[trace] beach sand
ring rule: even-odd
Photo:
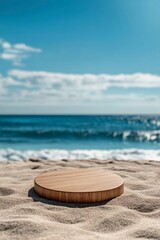
[[[9,162],[1,161],[0,164],[0,238],[5,240],[24,239],[80,240],[103,239],[107,240],[132,239],[160,239],[160,162],[146,161],[118,161],[112,160],[108,161],[96,160],[61,160],[57,161],[41,160],[33,160]],[[97,167],[112,171],[123,177],[125,181],[125,193],[121,196],[108,202],[104,202],[99,204],[72,204],[62,203],[44,199],[37,196],[33,189],[33,179],[40,173],[47,170],[67,168],[73,167]]]

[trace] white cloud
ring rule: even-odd
[[[2,53],[0,56],[2,59],[7,60],[12,60],[17,61],[18,57],[17,54],[13,53],[9,53],[5,52],[7,53]]]
[[[23,50],[24,51],[37,52],[41,52],[41,49],[30,47],[32,46],[27,46],[27,45],[23,43],[21,43],[13,45],[14,49]]]
[[[19,66],[23,64],[22,63],[23,59],[28,58],[30,53],[37,53],[41,52],[41,49],[37,48],[34,48],[23,43],[14,44],[14,45],[2,39],[0,39],[0,44],[1,48],[0,57],[1,59],[11,61],[13,65]]]
[[[74,90],[75,86],[76,87],[80,89],[88,89],[97,91],[100,90],[105,90],[111,87],[128,88],[155,88],[160,87],[160,77],[159,75],[147,74],[143,73],[127,74],[119,74],[115,75],[103,74],[71,74],[59,73],[40,71],[30,71],[16,70],[17,69],[9,71],[9,75],[18,79],[29,82],[34,85],[39,85],[44,84],[47,86],[53,86],[53,84],[59,84],[60,87],[66,87]]]
[[[6,49],[10,49],[12,47],[10,43],[2,41],[1,42],[2,48]]]
[[[157,106],[159,110],[160,95],[156,95],[149,91],[150,88],[158,88],[160,91],[160,75],[145,73],[123,74],[89,74],[91,73],[83,74],[71,74],[51,72],[41,71],[26,71],[17,69],[13,69],[4,75],[0,74],[0,105],[2,108],[5,104],[9,105],[20,106],[26,105],[31,106],[68,106],[83,106],[83,110],[86,105],[99,105],[99,108],[108,104],[115,105],[123,105],[138,106],[142,105],[148,107],[149,104],[152,107]],[[24,59],[28,58],[30,54],[41,52],[41,49],[37,48],[21,43],[12,44],[0,38],[0,59],[9,61],[14,65],[22,65]],[[114,92],[109,89],[112,88],[119,88],[120,90]],[[139,90],[135,92],[135,88]],[[147,90],[145,94],[143,93]]]
[[[33,105],[37,104],[42,105],[52,105],[67,104],[71,105],[82,104],[96,104],[119,103],[123,103],[127,104],[136,102],[138,105],[141,101],[147,104],[147,102],[151,102],[155,103],[160,102],[160,96],[156,95],[152,93],[143,94],[144,90],[137,94],[133,88],[160,88],[160,76],[156,75],[147,74],[139,73],[127,75],[125,74],[114,75],[104,74],[95,75],[97,74],[70,74],[49,72],[39,71],[25,71],[14,69],[8,72],[7,76],[0,75],[0,92],[1,104],[7,102],[19,104],[23,104],[25,103]],[[109,91],[110,87],[129,88],[131,92],[124,94],[119,93],[113,94]]]

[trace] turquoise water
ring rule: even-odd
[[[90,149],[88,150],[97,149],[101,150],[118,149],[131,149],[135,148],[142,149],[160,149],[160,115],[136,115],[132,116],[128,115],[108,115],[80,116],[68,115],[60,116],[56,115],[52,116],[6,116],[2,115],[0,118],[0,149],[8,149],[8,148],[20,150],[29,150],[52,149],[64,149],[68,150],[81,149]]]

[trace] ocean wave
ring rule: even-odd
[[[69,138],[74,139],[96,139],[94,138],[103,139],[118,140],[125,141],[146,142],[155,142],[159,143],[160,141],[160,130],[150,131],[132,131],[130,130],[126,131],[122,131],[90,130],[60,130],[39,130],[35,129],[31,130],[18,129],[13,130],[7,129],[0,132],[0,142],[6,139],[11,139],[16,137],[18,141],[18,138],[31,139],[39,139],[37,140],[44,139],[53,139],[61,138],[63,139],[67,137],[69,140]]]
[[[51,160],[59,160],[66,159],[73,160],[77,159],[82,160],[96,159],[103,160],[150,160],[160,161],[160,150],[156,150],[134,149],[127,149],[105,150],[74,150],[61,150],[57,149],[49,150],[51,149],[33,150],[22,151],[11,149],[1,149],[0,152],[0,160],[4,161],[8,160],[11,161],[22,160],[26,160],[30,158],[38,158],[46,160],[48,159]]]

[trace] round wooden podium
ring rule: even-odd
[[[34,183],[34,188],[36,193],[40,196],[49,199],[65,202],[82,202],[80,203],[89,202],[99,202],[111,199],[120,196],[124,191],[124,183],[123,179],[119,176],[109,171],[101,169],[93,168],[73,168],[75,169],[56,170],[45,172],[40,174],[35,178]]]

